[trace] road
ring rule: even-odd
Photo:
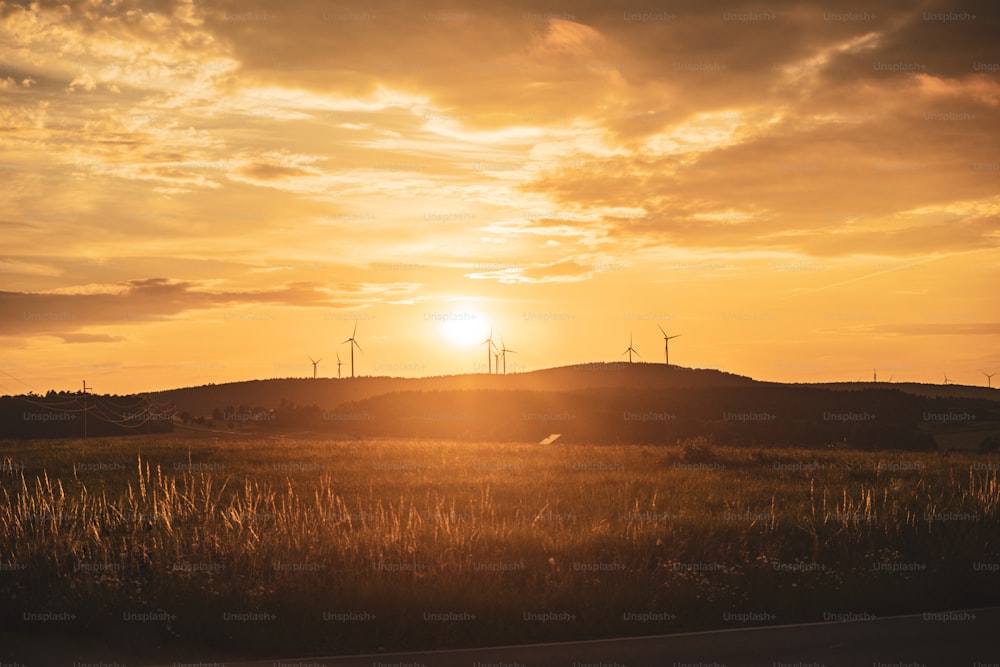
[[[885,618],[740,629],[622,639],[411,653],[373,654],[355,656],[225,663],[227,667],[620,667],[978,667],[1000,666],[1000,607],[929,614],[918,614]]]

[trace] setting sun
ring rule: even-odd
[[[465,348],[472,347],[483,343],[490,334],[490,325],[480,314],[473,310],[465,309],[458,309],[452,312],[444,313],[439,326],[442,334],[447,341],[453,345]]]

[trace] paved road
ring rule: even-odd
[[[871,620],[805,624],[622,639],[431,652],[404,653],[246,662],[226,662],[227,667],[610,667],[977,667],[1000,666],[1000,607],[931,614],[901,616]]]

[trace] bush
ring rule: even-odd
[[[684,440],[681,444],[681,448],[680,457],[681,461],[688,463],[703,463],[715,461],[716,456],[712,449],[708,440],[703,436],[699,436]]]

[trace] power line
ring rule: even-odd
[[[23,385],[36,392],[37,394],[37,390],[34,387],[27,383],[14,376],[5,370],[0,369],[0,373],[1,372]]]
[[[23,396],[18,396],[13,398],[15,398],[38,407],[47,409],[52,412],[69,413],[76,413],[83,412],[85,408],[70,409],[64,408],[59,408],[49,404],[43,403],[29,399]]]
[[[87,439],[87,409],[88,411],[87,402],[87,387],[86,382],[87,381],[83,380],[83,411],[84,439]]]

